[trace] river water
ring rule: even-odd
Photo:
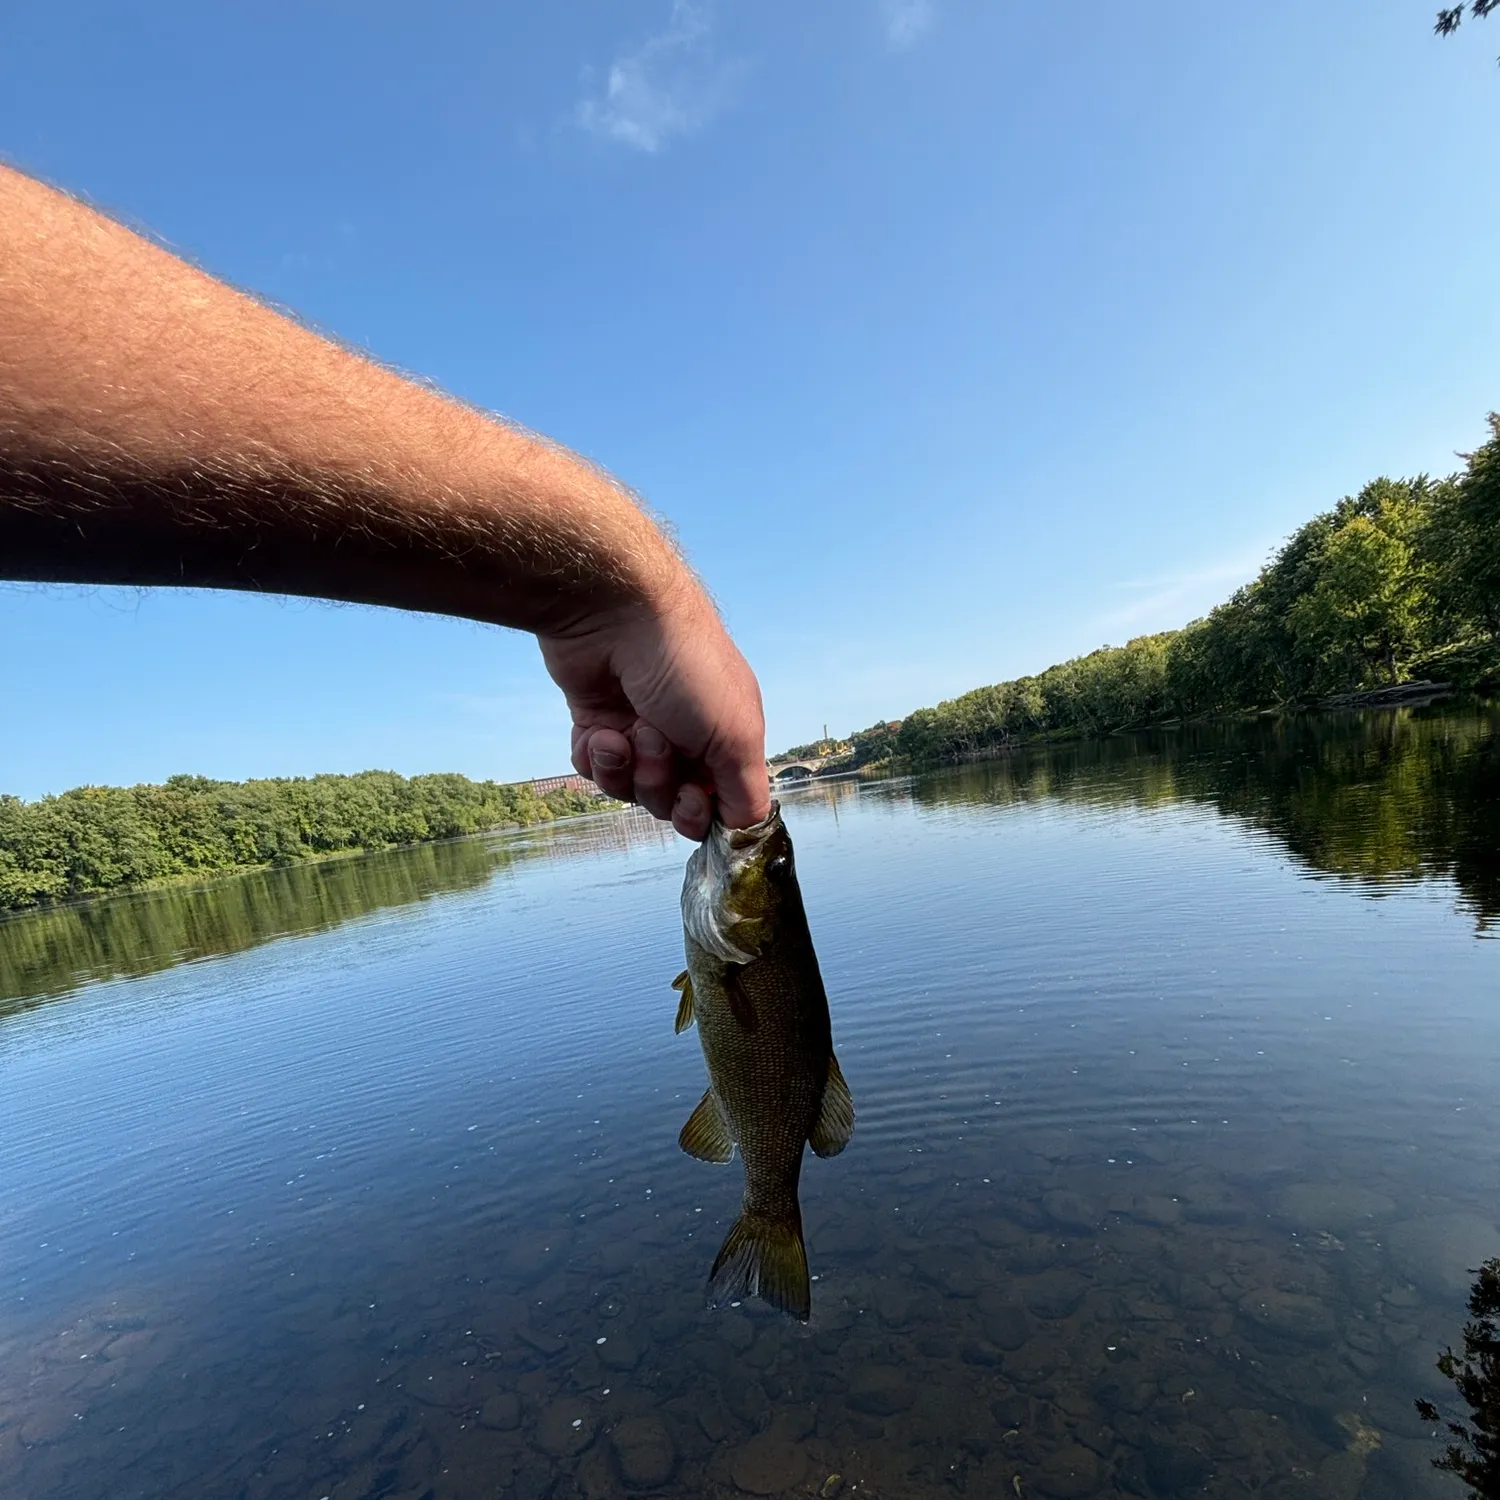
[[[681,947],[676,901],[687,845],[631,814],[41,913],[0,922],[0,1494],[33,1500],[147,1497],[572,1497],[745,1495],[1279,1497],[1461,1497],[1412,1398],[1456,1408],[1435,1356],[1460,1338],[1472,1268],[1500,1250],[1500,712],[1473,703],[1168,732],[1042,751],[912,779],[813,783],[783,801],[859,1121],[850,1149],[802,1179],[815,1311],[805,1328],[751,1306],[706,1312],[704,1277],[737,1204],[741,1172],[687,1159],[675,1136],[705,1084],[696,1034],[672,1035]]]

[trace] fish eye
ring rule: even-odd
[[[785,871],[790,865],[790,858],[784,854],[779,854],[770,859],[768,868],[772,874],[779,874]]]

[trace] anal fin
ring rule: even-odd
[[[818,1118],[809,1137],[809,1144],[819,1157],[831,1157],[840,1153],[847,1145],[852,1136],[855,1118],[852,1097],[835,1055],[830,1051],[828,1066],[828,1074]]]
[[[679,1144],[686,1153],[698,1159],[720,1164],[729,1162],[733,1157],[734,1143],[727,1123],[711,1087],[706,1092],[679,1134]]]
[[[681,996],[677,1010],[674,1025],[674,1032],[679,1034],[693,1024],[695,1018],[693,990],[689,970],[684,970],[672,982],[671,988],[680,992]]]

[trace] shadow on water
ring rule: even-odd
[[[509,836],[481,836],[250,873],[194,887],[171,887],[94,900],[0,918],[0,1021],[98,980],[148,975],[184,962],[237,953],[280,938],[323,931],[383,911],[478,887],[521,863],[612,849],[662,837],[646,819],[632,814],[614,814],[550,825]]]

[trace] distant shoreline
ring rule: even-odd
[[[185,775],[132,787],[81,787],[31,803],[0,795],[0,913],[29,911],[113,894],[177,888],[263,871],[519,829],[609,810],[613,805],[579,778],[553,778],[543,791],[534,783],[475,782],[453,772],[407,778],[382,770],[352,774],[226,782]]]
[[[206,872],[188,872],[156,878],[144,883],[88,892],[74,897],[57,899],[24,907],[0,908],[0,924],[46,911],[82,907],[98,901],[171,890],[203,889],[247,876],[328,865],[342,861],[405,852],[413,849],[461,843],[488,837],[581,822],[593,818],[616,816],[629,810],[628,805],[615,803],[598,809],[567,814],[535,823],[511,823],[441,838],[417,840],[374,848],[353,848],[313,853],[282,864],[248,864]]]
[[[1030,742],[1091,738],[1142,728],[1264,712],[1367,706],[1437,695],[1447,687],[1480,692],[1500,685],[1500,413],[1489,414],[1490,439],[1464,457],[1465,470],[1445,477],[1377,478],[1299,527],[1257,574],[1202,618],[1053,664],[1040,672],[989,684],[841,737],[800,745],[770,758],[774,766],[813,761],[819,773],[896,760],[917,765],[970,760]]]
[[[1357,711],[1373,708],[1419,707],[1468,692],[1455,684],[1421,681],[1337,696],[1321,702],[1273,706],[1130,725],[1091,734],[1080,730],[1049,732],[926,759],[896,755],[860,763],[842,762],[830,764],[809,775],[773,780],[773,790],[783,790],[816,782],[869,775],[915,774],[944,767],[998,760],[1032,748],[1099,742],[1124,736],[1203,725],[1223,724],[1286,716]],[[1476,695],[1482,702],[1486,695],[1481,691]]]

